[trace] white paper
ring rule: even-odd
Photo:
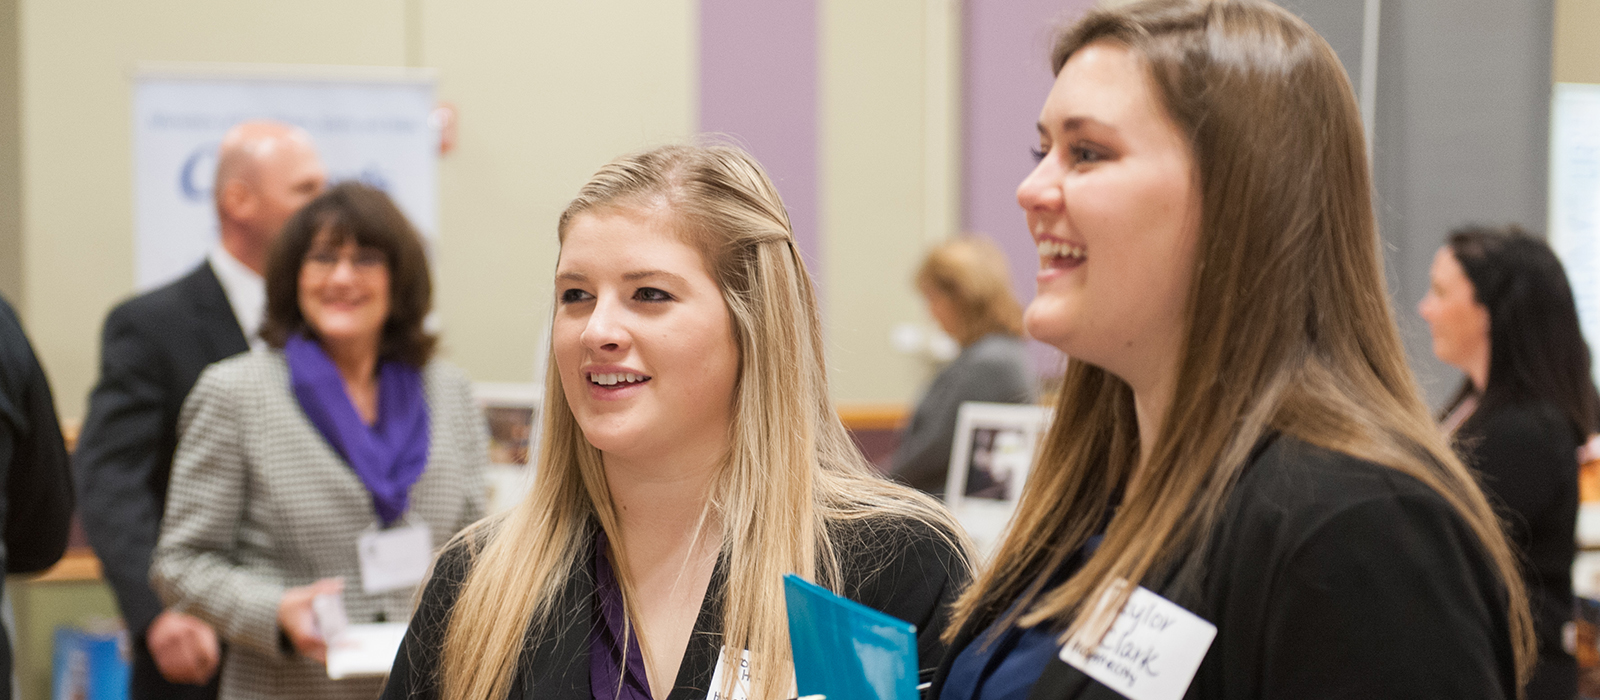
[[[364,593],[373,594],[412,587],[422,582],[431,563],[432,555],[432,539],[430,530],[426,525],[419,524],[365,532],[358,541],[359,565]]]
[[[1214,625],[1143,587],[1137,587],[1096,650],[1090,650],[1070,640],[1060,651],[1061,660],[1131,700],[1182,700],[1216,633]]]
[[[1589,548],[1600,547],[1600,503],[1584,503],[1579,505],[1576,523],[1576,540],[1579,548]]]
[[[337,592],[317,595],[312,599],[312,608],[318,630],[324,639],[337,638],[349,625],[348,617],[342,599],[342,592]]]
[[[706,700],[749,700],[751,693],[750,652],[747,650],[742,652],[737,669],[734,668],[724,648],[719,655]],[[723,695],[725,677],[736,672],[738,676],[734,683],[731,694]],[[796,693],[792,664],[790,668],[791,686],[785,697],[794,697]]]
[[[359,676],[382,676],[390,672],[407,628],[408,623],[393,623],[352,624],[346,627],[342,634],[328,642],[327,662],[326,666],[328,678],[335,680]]]

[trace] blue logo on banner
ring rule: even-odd
[[[198,147],[185,160],[179,174],[178,187],[184,199],[194,202],[202,202],[210,199],[214,182],[216,162],[215,161],[219,143],[207,143]]]
[[[367,185],[390,194],[394,194],[390,191],[390,182],[383,174],[376,165],[369,165],[358,173],[355,174],[353,179],[357,180]]]

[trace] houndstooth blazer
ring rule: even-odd
[[[331,576],[345,578],[344,600],[351,622],[405,621],[412,615],[414,589],[371,595],[362,592],[356,540],[379,523],[365,486],[304,415],[292,391],[287,364],[280,350],[258,350],[209,366],[184,403],[165,515],[151,570],[152,583],[167,605],[210,622],[228,645],[221,672],[221,698],[375,698],[382,689],[382,678],[329,680],[321,664],[285,652],[281,646],[276,608],[285,590]],[[411,490],[405,523],[429,525],[436,552],[454,534],[484,514],[486,495],[483,466],[487,464],[487,428],[462,371],[436,361],[424,368],[424,384],[432,431],[428,467]]]

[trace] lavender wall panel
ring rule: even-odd
[[[818,160],[817,123],[818,67],[818,0],[765,0],[757,3],[738,0],[700,0],[700,131],[728,134],[752,152],[775,182],[789,211],[796,238],[815,281],[820,281],[821,247],[817,223]]]

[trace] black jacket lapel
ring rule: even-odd
[[[249,346],[238,320],[235,316],[220,282],[208,262],[202,262],[199,267],[183,280],[187,295],[192,300],[197,327],[198,340],[205,345],[210,357],[220,360],[248,350]]]
[[[1058,657],[1048,664],[1028,695],[1029,700],[1064,700],[1070,698],[1098,698],[1102,697],[1117,698],[1122,696],[1095,682],[1079,670],[1061,661]]]
[[[666,700],[703,700],[711,690],[711,684],[722,649],[721,615],[725,598],[726,572],[726,558],[719,555],[690,639],[674,683],[674,688]]]
[[[592,700],[589,670],[590,664],[589,643],[595,620],[595,585],[591,566],[582,566],[569,577],[561,598],[553,609],[562,617],[543,632],[532,631],[519,663],[517,686],[509,695],[529,700]],[[593,562],[592,545],[586,553],[585,562]]]

